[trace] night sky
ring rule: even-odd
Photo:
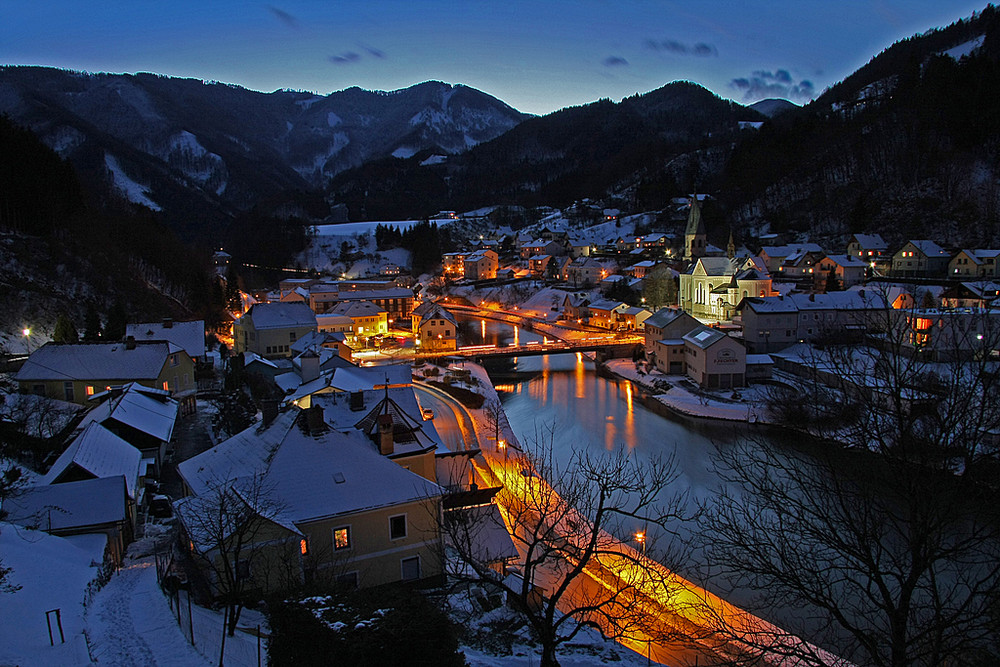
[[[961,0],[783,0],[777,1],[665,0],[477,0],[445,2],[434,0],[311,1],[262,3],[227,0],[0,0],[0,63],[50,66],[95,72],[148,72],[226,82],[266,92],[281,88],[327,93],[352,86],[389,91],[431,79],[467,84],[491,94],[522,111],[540,114],[605,98],[616,100],[680,79],[698,82],[721,96],[746,104],[768,97],[784,97],[798,103],[807,102],[897,40],[969,16],[986,4]]]

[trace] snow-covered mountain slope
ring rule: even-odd
[[[146,74],[129,75],[89,74],[48,68],[0,66],[0,112],[35,131],[49,146],[113,187],[130,192],[122,183],[152,184],[143,195],[155,206],[167,209],[181,192],[226,208],[246,209],[261,199],[284,190],[322,187],[337,173],[370,160],[395,155],[411,155],[426,149],[452,154],[501,135],[528,117],[498,100],[472,88],[432,81],[388,93],[352,88],[327,95],[281,90],[265,94],[230,85]]]

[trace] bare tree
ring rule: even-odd
[[[659,579],[662,569],[650,567],[654,553],[667,557],[648,542],[641,552],[623,545],[639,529],[645,537],[651,527],[663,529],[682,518],[683,498],[666,493],[676,476],[672,460],[639,461],[621,447],[604,455],[577,454],[564,466],[555,461],[549,444],[494,460],[492,481],[504,486],[495,499],[500,512],[446,511],[444,531],[450,551],[449,574],[458,580],[486,582],[502,591],[523,613],[541,645],[541,665],[557,665],[559,648],[587,627],[596,628],[608,639],[663,638],[671,633],[649,609],[651,591],[655,590],[661,604],[669,595]],[[518,552],[519,571],[512,577],[495,563],[496,557],[484,544],[494,543],[489,533],[509,534]]]
[[[297,560],[289,558],[289,554],[300,548],[301,537],[280,522],[281,508],[259,476],[220,481],[199,495],[187,497],[177,503],[177,511],[190,543],[192,554],[208,574],[213,591],[226,610],[226,629],[229,636],[233,636],[244,605],[252,596],[276,585],[273,580],[276,564],[296,563],[295,573],[301,573]]]
[[[860,345],[830,346],[814,351],[785,397],[784,416],[796,416],[795,427],[817,437],[807,452],[777,451],[763,443],[748,442],[719,452],[717,464],[727,485],[705,509],[702,536],[708,566],[738,590],[753,592],[753,608],[787,611],[783,629],[807,638],[855,664],[890,666],[988,663],[998,658],[1000,591],[1000,518],[997,514],[996,437],[1000,430],[1000,389],[997,362],[991,351],[998,348],[1000,333],[991,314],[968,311],[880,311],[867,330],[879,333]],[[809,645],[789,643],[788,636],[765,632],[754,636],[718,617],[720,629],[763,652],[794,655],[808,664],[829,664]]]

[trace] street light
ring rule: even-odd
[[[497,445],[498,449],[502,450],[504,454],[504,458],[506,461],[507,457],[507,448],[505,440],[498,440]]]
[[[641,545],[641,549],[643,558],[645,558],[646,552],[646,535],[645,531],[638,531],[634,536],[637,542]]]

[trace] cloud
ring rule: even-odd
[[[371,56],[378,59],[385,59],[386,55],[383,51],[377,48],[371,46],[365,45],[360,46]]]
[[[294,16],[283,10],[274,6],[269,5],[267,8],[270,13],[287,26],[293,28],[298,28],[298,21]]]
[[[602,64],[606,67],[612,67],[627,66],[629,65],[628,61],[624,58],[619,56],[609,56],[602,61]]]
[[[713,57],[719,55],[716,46],[701,42],[693,44],[687,44],[674,40],[660,40],[648,39],[643,43],[646,48],[654,51],[680,55],[688,55],[698,57]]]
[[[753,102],[766,98],[783,98],[800,102],[808,102],[815,98],[816,94],[814,84],[809,80],[803,79],[796,82],[789,71],[785,69],[779,69],[773,72],[762,70],[755,71],[748,77],[741,77],[732,79],[729,84],[730,88],[741,92],[744,101]]]
[[[328,56],[328,61],[336,65],[343,65],[352,64],[360,60],[361,56],[357,53],[349,51],[341,54]]]

